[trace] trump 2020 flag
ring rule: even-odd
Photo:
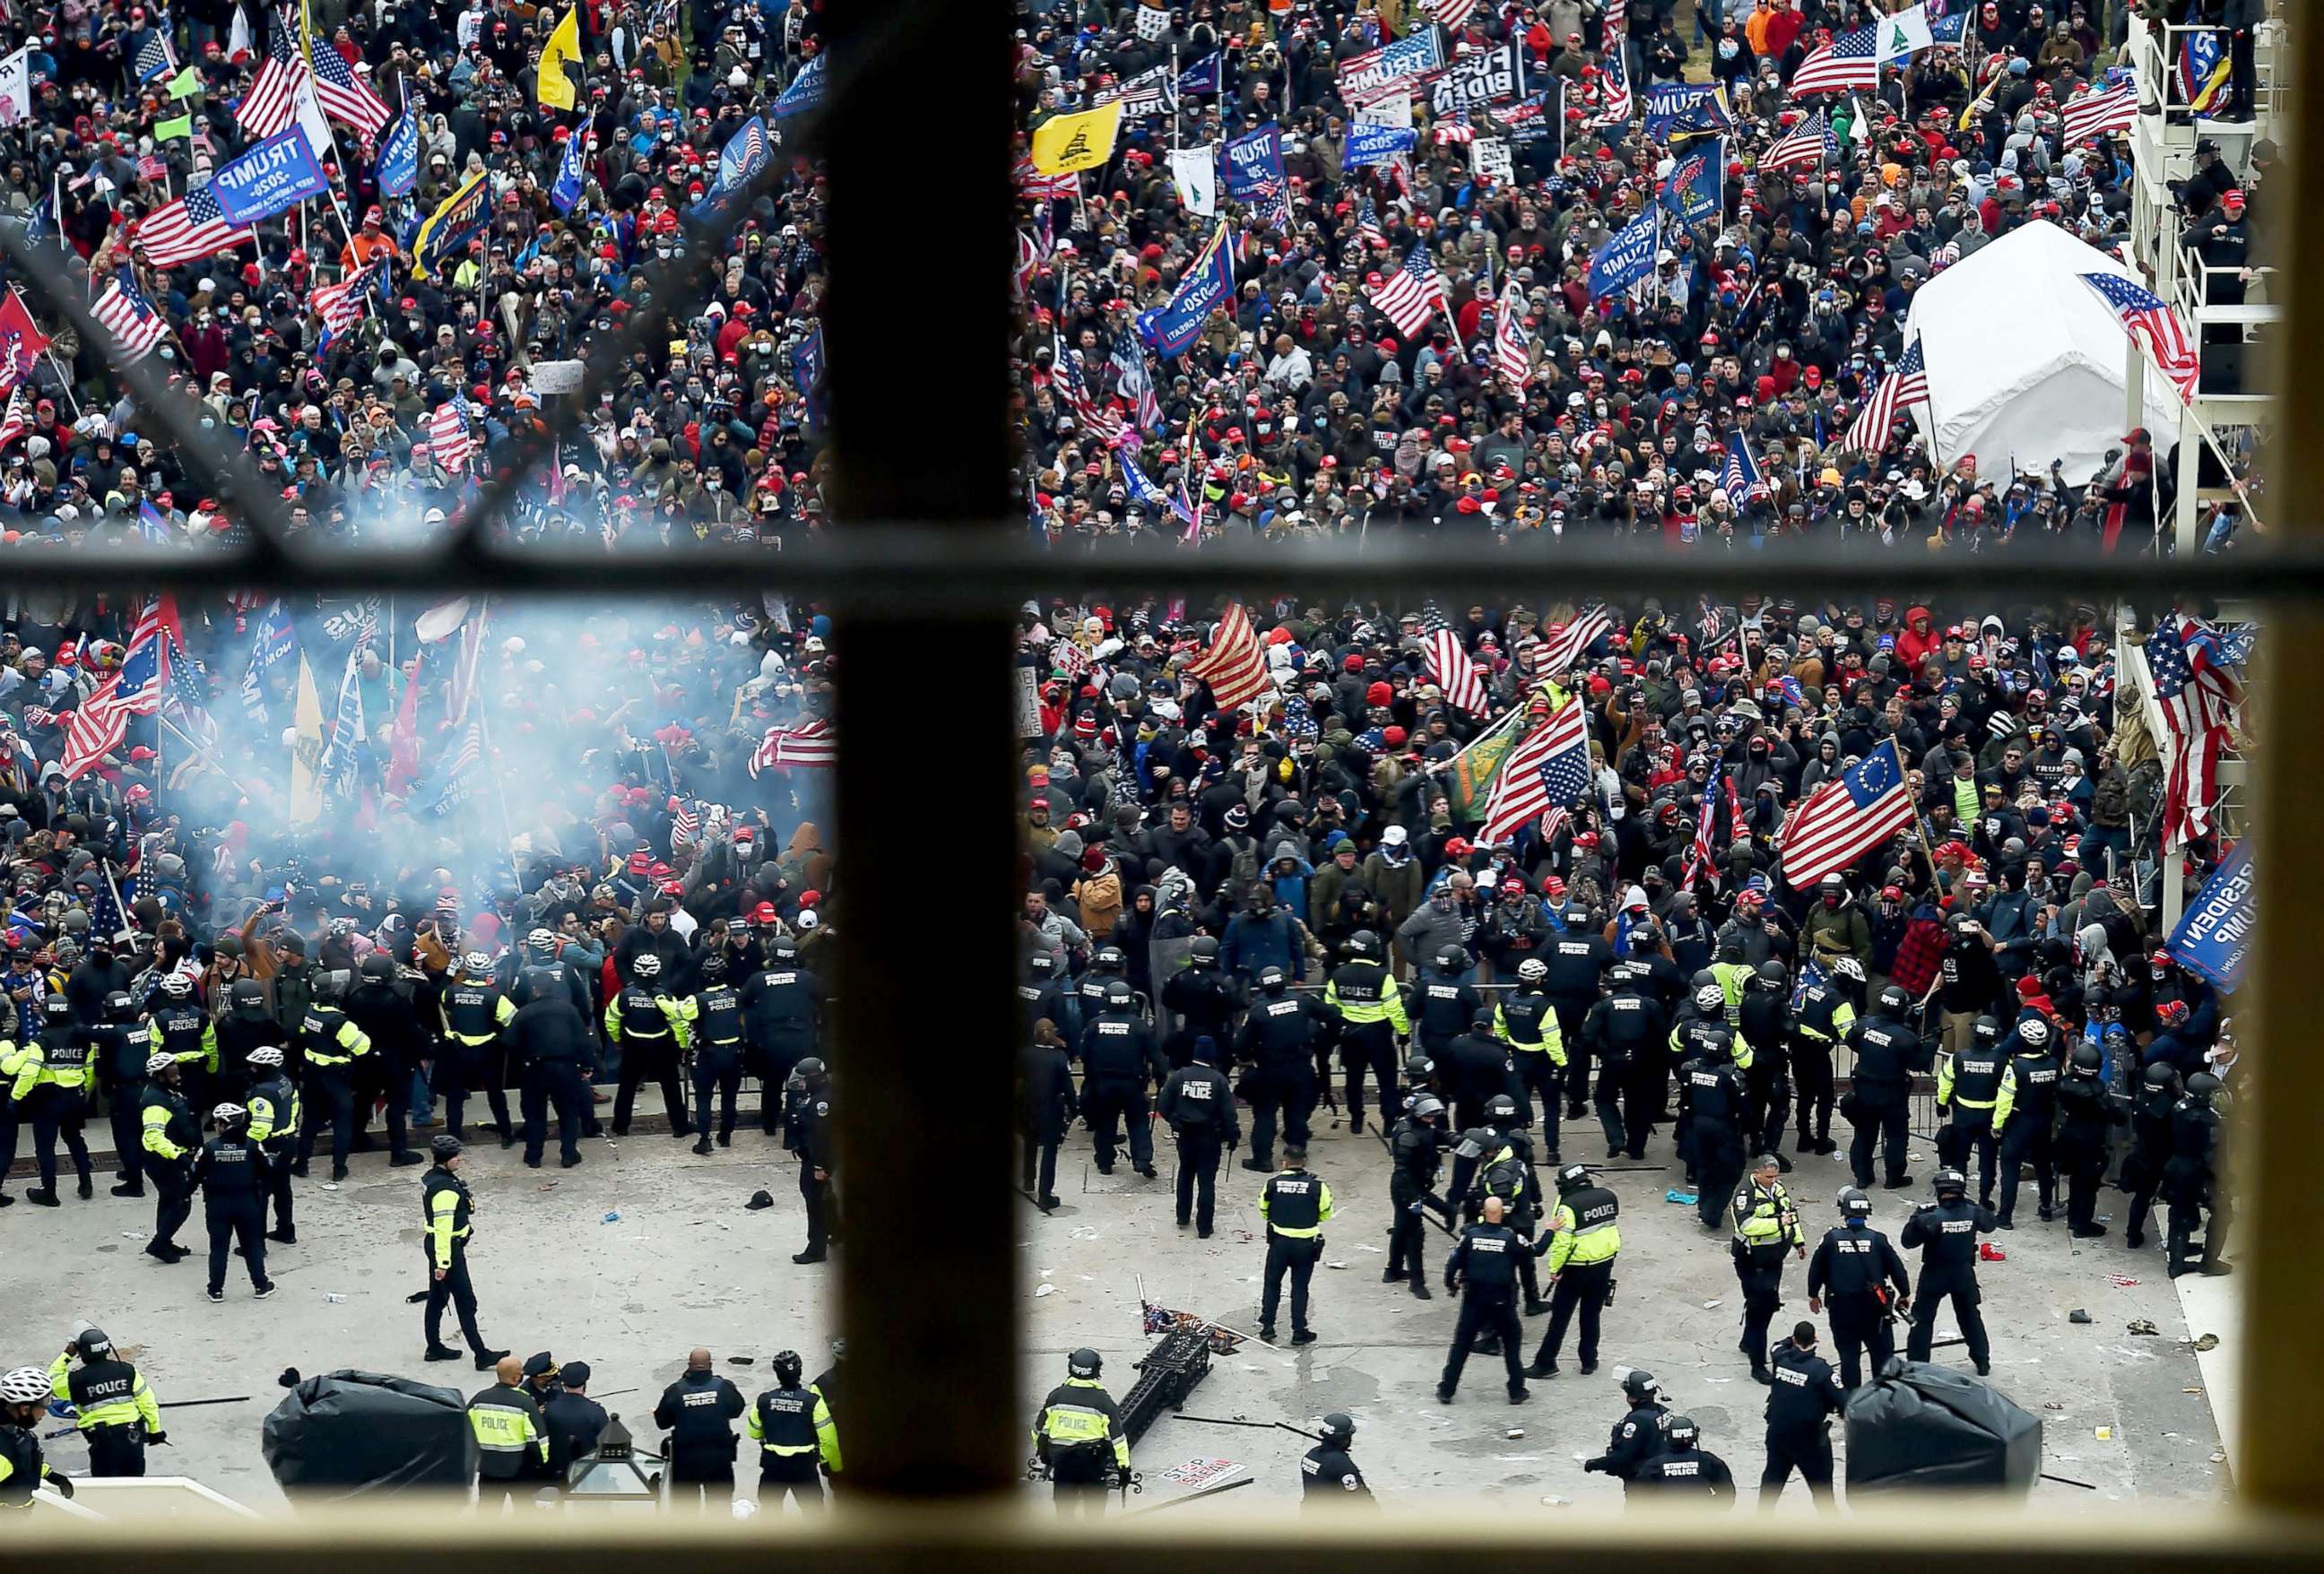
[[[1165,361],[1181,354],[1194,343],[1212,313],[1231,297],[1234,282],[1231,244],[1226,225],[1222,221],[1187,271],[1168,304],[1139,313],[1136,322],[1139,337]]]
[[[567,139],[549,195],[552,204],[561,215],[569,214],[581,198],[586,186],[586,156],[583,133],[576,128]]]
[[[778,120],[820,107],[824,98],[825,55],[819,54],[805,67],[779,97],[772,112]]]
[[[409,197],[416,188],[419,165],[419,130],[415,106],[408,103],[386,130],[380,148],[376,169],[380,193],[384,199]]]
[[[1359,121],[1349,125],[1342,160],[1343,170],[1386,163],[1413,151],[1418,138],[1416,130]]]
[[[1287,190],[1278,124],[1272,122],[1225,143],[1227,194],[1263,222],[1278,228],[1288,221]]]
[[[1589,293],[1593,299],[1602,300],[1618,294],[1652,272],[1660,229],[1660,210],[1657,207],[1641,214],[1618,233],[1592,257],[1589,278]]]

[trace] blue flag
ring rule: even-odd
[[[1680,124],[1707,115],[1725,124],[1718,84],[1656,83],[1646,88],[1643,96],[1645,131],[1651,141],[1666,143],[1674,129],[1702,129]]]
[[[806,403],[807,430],[815,430],[820,424],[821,407],[818,390],[825,370],[825,354],[821,329],[819,325],[793,349],[792,357],[794,382]]]
[[[166,521],[150,501],[141,501],[137,520],[141,540],[152,545],[168,546],[171,539]]]
[[[772,113],[776,118],[782,119],[819,108],[824,101],[825,55],[818,54],[786,87],[773,106]]]
[[[1588,289],[1592,299],[1601,300],[1618,294],[1652,272],[1660,233],[1660,209],[1649,208],[1615,235],[1591,259]]]
[[[2240,982],[2257,918],[2253,907],[2253,876],[2249,841],[2239,843],[2205,883],[2169,939],[2171,958],[2223,991],[2233,991]]]
[[[1682,225],[1692,226],[1717,216],[1723,211],[1723,179],[1725,164],[1724,138],[1676,156],[1671,171],[1658,188],[1657,203],[1676,216]]]
[[[1222,51],[1214,51],[1180,74],[1176,83],[1179,93],[1214,95],[1222,92]]]
[[[1417,133],[1414,129],[1358,121],[1349,126],[1343,152],[1342,169],[1351,169],[1385,163],[1398,156],[1411,152],[1416,144]]]
[[[1182,497],[1171,495],[1157,485],[1139,468],[1134,458],[1125,447],[1121,456],[1126,487],[1131,500],[1143,507],[1157,511],[1167,511],[1184,523],[1193,523],[1194,515]]]
[[[380,144],[375,174],[382,198],[390,199],[409,197],[416,188],[419,168],[419,127],[415,106],[409,104],[388,127]]]
[[[1753,498],[1765,495],[1767,490],[1763,474],[1741,433],[1729,434],[1725,459],[1718,485],[1739,512]]]
[[[1187,271],[1168,304],[1139,313],[1136,323],[1139,337],[1165,361],[1178,356],[1194,343],[1213,312],[1231,299],[1234,286],[1232,247],[1225,223],[1222,221]]]
[[[441,818],[466,803],[474,792],[475,771],[482,757],[481,718],[473,715],[449,751],[441,759],[434,774],[414,792],[411,802],[417,813]]]
[[[549,194],[552,204],[561,215],[569,214],[581,198],[586,184],[586,169],[585,137],[577,127],[567,139]]]
[[[1228,195],[1268,226],[1279,228],[1288,221],[1287,189],[1278,124],[1271,122],[1225,143],[1222,150]]]
[[[718,186],[723,189],[738,189],[770,161],[773,143],[762,118],[755,115],[744,123],[727,142],[720,152]]]
[[[226,221],[234,226],[247,226],[272,216],[329,189],[329,181],[303,129],[295,124],[254,145],[240,157],[216,170],[209,188]]]

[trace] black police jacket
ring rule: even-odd
[[[1819,1425],[1841,1408],[1845,1394],[1830,1363],[1812,1351],[1803,1350],[1787,1339],[1775,1345],[1770,1353],[1771,1372],[1766,1414],[1770,1428],[1795,1428]]]
[[[208,1208],[223,1212],[257,1205],[265,1194],[272,1161],[258,1144],[249,1141],[246,1137],[218,1135],[208,1139],[195,1156],[189,1183],[202,1190]]]
[[[1659,1002],[1628,984],[1591,1007],[1580,1035],[1583,1047],[1595,1054],[1607,1069],[1619,1071],[1652,1046],[1667,1041],[1667,1021]]]
[[[1933,1285],[1974,1284],[1978,1235],[1998,1229],[1997,1215],[1965,1196],[1922,1206],[1905,1224],[1900,1239],[1904,1248],[1923,1250],[1920,1293],[1924,1297]]]
[[[1377,1505],[1360,1469],[1346,1450],[1325,1444],[1309,1450],[1301,1461],[1303,1503],[1322,1496],[1326,1503],[1346,1501]]]
[[[1899,1296],[1908,1293],[1910,1281],[1900,1256],[1885,1235],[1857,1220],[1828,1230],[1810,1257],[1807,1280],[1808,1294],[1836,1301],[1869,1295],[1881,1284],[1889,1284]]]
[[[1182,1137],[1206,1134],[1231,1146],[1240,1141],[1240,1134],[1232,1089],[1225,1076],[1213,1067],[1197,1063],[1170,1073],[1155,1103],[1157,1113]]]
[[[1119,1088],[1143,1088],[1150,1077],[1159,1080],[1168,1072],[1151,1027],[1134,1013],[1109,1011],[1100,1014],[1084,1027],[1079,1049],[1088,1083]]]
[[[1506,1225],[1480,1222],[1467,1227],[1447,1259],[1444,1278],[1448,1291],[1464,1289],[1467,1293],[1488,1301],[1507,1300],[1517,1276],[1517,1255],[1526,1249],[1517,1234]]]
[[[1019,1051],[1018,1082],[1019,1115],[1020,1128],[1038,1140],[1061,1141],[1076,1109],[1069,1061],[1062,1046],[1029,1045]]]
[[[1893,1019],[1877,1016],[1860,1020],[1849,1032],[1849,1041],[1855,1051],[1853,1091],[1859,1105],[1871,1109],[1886,1108],[1905,1100],[1912,1073],[1922,1058],[1922,1038],[1908,1026]]]
[[[1670,1413],[1666,1405],[1651,1401],[1636,1406],[1612,1426],[1607,1452],[1584,1463],[1584,1470],[1609,1474],[1627,1482],[1633,1477],[1637,1468],[1663,1452],[1667,1447],[1665,1433]]]
[[[1720,1458],[1698,1449],[1668,1451],[1641,1464],[1629,1478],[1630,1489],[1720,1502],[1731,1502],[1735,1495],[1732,1473]]]
[[[1329,1010],[1313,997],[1262,995],[1254,999],[1234,1045],[1239,1058],[1255,1063],[1263,1073],[1273,1078],[1286,1079],[1313,1074],[1314,1045],[1318,1035],[1333,1025]]]
[[[656,1425],[671,1433],[673,1459],[733,1459],[738,1441],[732,1423],[745,1413],[746,1403],[739,1389],[729,1380],[712,1373],[689,1373],[667,1387],[653,1413]]]
[[[521,1006],[508,1026],[506,1037],[509,1049],[521,1065],[594,1064],[596,1045],[588,1022],[562,993],[543,994]]]

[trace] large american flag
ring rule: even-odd
[[[1768,149],[1758,163],[1763,171],[1799,166],[1819,166],[1836,156],[1836,143],[1826,111],[1820,110]]]
[[[2218,790],[2217,769],[2219,755],[2231,738],[2230,728],[2242,701],[2243,690],[2216,631],[2200,619],[2174,615],[2165,618],[2143,645],[2156,699],[2174,744],[2166,781],[2163,831],[2165,842],[2189,842],[2209,833]]]
[[[1839,35],[1831,42],[1813,50],[1803,61],[1790,86],[1794,96],[1816,93],[1877,89],[1878,82],[1877,23],[1871,23]]]
[[[813,718],[793,726],[770,726],[747,764],[753,778],[766,769],[779,767],[788,769],[823,769],[835,766],[837,759],[836,732],[828,718]]]
[[[1893,425],[1903,410],[1927,400],[1929,393],[1921,341],[1916,339],[1904,352],[1893,373],[1877,385],[1844,438],[1844,447],[1877,454],[1887,446]]]
[[[144,248],[148,259],[154,266],[166,268],[198,261],[255,238],[254,228],[235,226],[226,219],[219,204],[207,187],[199,187],[141,219],[132,229],[132,239]]]
[[[1695,833],[1682,875],[1682,887],[1691,888],[1698,877],[1707,877],[1716,889],[1721,879],[1718,852],[1721,842],[1719,828],[1720,810],[1723,804],[1727,811],[1726,839],[1733,840],[1741,824],[1741,809],[1735,784],[1723,761],[1715,753],[1710,759],[1711,769],[1697,807],[1698,817]]]
[[[1425,245],[1416,245],[1402,265],[1387,275],[1377,287],[1368,284],[1364,290],[1367,299],[1392,321],[1398,332],[1408,336],[1423,329],[1433,317],[1445,309],[1446,302],[1442,279],[1434,266]]]
[[[32,428],[35,409],[30,400],[27,385],[20,382],[11,395],[4,417],[0,417],[0,450],[5,448]]]
[[[1513,292],[1499,307],[1493,346],[1493,368],[1513,392],[1522,395],[1531,373],[1530,338],[1521,323],[1523,297]]]
[[[1595,641],[1614,631],[1616,623],[1601,605],[1589,609],[1548,639],[1535,652],[1535,671],[1545,677],[1560,677],[1580,663],[1584,653]]]
[[[1139,431],[1151,431],[1161,423],[1161,411],[1153,382],[1145,362],[1143,349],[1134,332],[1126,327],[1118,332],[1112,343],[1111,359],[1118,375],[1117,388],[1131,405]]]
[[[384,266],[383,259],[376,259],[341,281],[316,288],[312,299],[313,310],[323,319],[328,336],[348,332],[362,317],[367,297],[379,281]]]
[[[1536,724],[1507,756],[1490,787],[1480,839],[1487,843],[1498,842],[1530,821],[1554,808],[1568,806],[1588,788],[1590,778],[1586,705],[1575,696],[1545,721]]]
[[[1186,667],[1187,672],[1208,686],[1219,708],[1231,711],[1253,700],[1268,690],[1267,663],[1249,617],[1239,603],[1229,603],[1214,631],[1208,649]]]
[[[1809,793],[1785,822],[1775,838],[1784,879],[1794,891],[1811,888],[1827,873],[1845,870],[1868,851],[1914,824],[1915,815],[1896,741],[1892,737],[1883,740],[1866,758]]]
[[[1128,425],[1110,406],[1099,403],[1092,393],[1079,352],[1065,345],[1060,336],[1056,348],[1055,364],[1066,402],[1094,436],[1109,444],[1118,443]]]
[[[1432,601],[1424,609],[1427,673],[1443,691],[1446,703],[1472,716],[1483,716],[1487,708],[1486,688],[1478,668],[1440,607]]]
[[[472,445],[469,430],[470,411],[466,398],[456,391],[429,416],[428,424],[431,457],[447,471],[465,469]]]
[[[1071,200],[1079,195],[1079,177],[1078,173],[1047,174],[1038,170],[1028,155],[1019,159],[1014,170],[1014,177],[1020,195],[1029,199],[1045,200]]]
[[[1601,123],[1610,124],[1627,124],[1636,112],[1636,99],[1630,82],[1628,50],[1628,0],[1609,0],[1605,11],[1601,38],[1603,91]]]
[[[309,45],[317,96],[326,112],[364,134],[374,133],[392,117],[388,106],[371,87],[355,73],[344,56],[320,38],[309,38]]]
[[[1426,8],[1433,19],[1449,32],[1458,32],[1478,7],[1479,0],[1426,0]]]
[[[303,69],[283,27],[270,23],[267,56],[235,115],[239,124],[254,141],[279,133],[293,123],[298,114],[297,97]]]
[[[123,269],[92,307],[92,314],[106,329],[113,343],[114,359],[125,363],[142,359],[158,345],[167,332],[167,323],[137,288],[127,269]]]
[[[2127,80],[2107,91],[2086,90],[2065,106],[2061,115],[2064,148],[2071,148],[2107,133],[2126,130],[2134,125],[2138,109],[2135,81]]]
[[[2197,352],[2174,308],[2147,290],[2120,276],[2107,272],[2091,272],[2079,275],[2115,312],[2125,331],[2136,341],[2186,401],[2194,399],[2200,381],[2200,364]]]
[[[60,762],[68,780],[77,779],[123,742],[129,715],[150,715],[159,709],[169,691],[167,649],[177,648],[177,617],[173,598],[164,595],[147,605],[135,626],[120,669],[78,707],[68,720],[65,745]]]

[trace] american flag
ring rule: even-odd
[[[1446,703],[1473,716],[1483,716],[1487,708],[1487,690],[1476,666],[1440,607],[1433,601],[1426,603],[1423,612],[1428,674],[1443,691]]]
[[[1438,120],[1433,129],[1433,139],[1438,146],[1467,145],[1475,143],[1477,132],[1466,108]]]
[[[207,187],[199,187],[141,219],[131,231],[134,242],[143,246],[150,262],[156,267],[168,268],[206,258],[254,238],[254,228],[235,226],[226,217],[218,201]]]
[[[1772,170],[1798,166],[1819,166],[1836,158],[1836,143],[1827,112],[1821,110],[1802,122],[1794,130],[1770,147],[1758,161],[1761,170]]]
[[[1019,194],[1029,199],[1045,200],[1071,200],[1079,195],[1079,175],[1074,173],[1046,174],[1037,169],[1028,155],[1019,160],[1013,171]]]
[[[2152,359],[2185,401],[2194,399],[2200,381],[2200,364],[2196,349],[2174,309],[2154,295],[2125,278],[2107,272],[2093,272],[2079,275],[2113,309],[2125,330]]]
[[[379,282],[384,267],[383,259],[377,259],[337,283],[317,287],[312,297],[313,310],[323,319],[326,328],[325,340],[350,330],[362,317],[368,295]]]
[[[135,167],[137,177],[140,180],[161,181],[166,179],[168,171],[168,164],[158,153],[148,153],[139,156]]]
[[[2242,699],[2242,686],[2227,660],[2227,651],[2214,631],[2201,620],[2174,615],[2163,621],[2143,646],[2155,696],[2174,745],[2165,787],[2163,833],[2166,843],[2192,842],[2210,833],[2213,805],[2218,796],[2217,766]]]
[[[2107,91],[2086,90],[2065,106],[2062,112],[2063,147],[2071,148],[2105,133],[2129,129],[2135,123],[2137,112],[2137,94],[2135,81],[2126,81]]]
[[[1360,201],[1358,215],[1358,226],[1359,239],[1366,244],[1385,247],[1388,244],[1385,233],[1381,226],[1376,207],[1368,194]]]
[[[692,843],[700,833],[700,815],[692,802],[681,799],[673,817],[672,833],[673,845]]]
[[[1553,808],[1568,806],[1589,787],[1590,759],[1587,743],[1587,707],[1575,696],[1545,721],[1536,724],[1508,754],[1490,787],[1480,840],[1488,843],[1499,842],[1523,825]]]
[[[1416,244],[1403,264],[1392,272],[1376,286],[1368,283],[1363,290],[1368,300],[1391,320],[1398,332],[1409,336],[1423,328],[1434,316],[1446,308],[1443,282],[1424,245]]]
[[[1922,345],[1917,339],[1904,352],[1893,373],[1877,385],[1844,438],[1844,447],[1877,454],[1887,447],[1893,425],[1903,410],[1928,400],[1929,394]]]
[[[1434,21],[1449,32],[1459,32],[1478,7],[1479,0],[1426,0],[1426,9]]]
[[[1760,467],[1751,453],[1742,433],[1730,434],[1718,484],[1732,505],[1739,511],[1755,499],[1767,495],[1768,489]]]
[[[837,750],[835,728],[827,718],[813,718],[791,727],[770,727],[748,763],[749,773],[755,778],[764,769],[778,767],[791,769],[824,769],[836,764]]]
[[[1111,408],[1099,404],[1092,395],[1078,351],[1066,346],[1060,338],[1056,345],[1055,362],[1066,401],[1084,424],[1100,439],[1111,444],[1120,439],[1127,424]]]
[[[297,97],[303,70],[284,29],[279,25],[269,25],[268,54],[254,78],[251,89],[236,112],[237,122],[249,137],[255,141],[278,133],[290,125],[298,115]]]
[[[326,112],[364,134],[374,133],[392,117],[385,102],[355,73],[343,55],[321,39],[309,38],[309,53],[314,74],[316,94]]]
[[[1218,707],[1231,711],[1257,698],[1268,688],[1266,660],[1248,615],[1238,603],[1229,603],[1214,631],[1208,649],[1187,667],[1188,673],[1208,685]]]
[[[189,734],[208,747],[217,740],[217,726],[208,709],[208,696],[200,682],[198,667],[184,649],[173,633],[164,631],[168,692],[163,704],[182,721]]]
[[[1167,63],[1155,66],[1122,82],[1109,97],[1102,96],[1094,102],[1120,101],[1125,117],[1146,116],[1163,113],[1175,106],[1176,90],[1176,82]]]
[[[1548,677],[1563,675],[1580,663],[1585,651],[1600,639],[1614,631],[1616,624],[1602,606],[1590,609],[1537,647],[1535,655],[1535,671]]]
[[[1493,368],[1515,393],[1522,394],[1531,373],[1531,337],[1521,324],[1522,297],[1514,295],[1499,305],[1493,346]]]
[[[1604,15],[1601,40],[1603,96],[1602,124],[1614,124],[1628,123],[1636,112],[1636,100],[1630,83],[1627,45],[1628,35],[1628,0],[1609,0]]]
[[[10,397],[4,418],[0,418],[0,448],[4,448],[32,428],[34,412],[25,385],[20,382]]]
[[[1142,346],[1133,331],[1126,327],[1118,332],[1111,346],[1111,363],[1118,373],[1117,389],[1131,401],[1136,424],[1140,431],[1150,431],[1161,423],[1161,412],[1153,382],[1145,363]]]
[[[1721,879],[1718,851],[1720,844],[1719,820],[1722,801],[1727,813],[1727,838],[1732,841],[1741,823],[1740,806],[1733,779],[1718,756],[1711,756],[1711,770],[1697,807],[1698,817],[1695,833],[1682,875],[1682,887],[1691,888],[1699,876],[1708,878],[1715,889]]]
[[[166,651],[176,647],[178,621],[173,597],[163,595],[147,605],[134,628],[121,668],[76,709],[68,721],[65,748],[60,761],[68,780],[77,779],[122,743],[129,715],[150,715],[159,709],[169,688]]]
[[[1812,791],[1794,809],[1775,837],[1784,879],[1794,890],[1807,890],[1827,873],[1845,870],[1868,851],[1914,824],[1915,816],[1897,743],[1893,737],[1882,741],[1866,758]]]
[[[142,359],[158,345],[167,332],[167,324],[138,289],[127,270],[123,269],[90,309],[110,336],[115,347],[115,358],[124,363]]]
[[[1877,89],[1878,84],[1877,23],[1869,24],[1838,35],[1832,41],[1812,51],[1803,61],[1791,84],[1792,95]]]
[[[447,471],[465,469],[472,446],[469,431],[470,412],[466,398],[456,391],[429,416],[428,424],[431,457]]]

